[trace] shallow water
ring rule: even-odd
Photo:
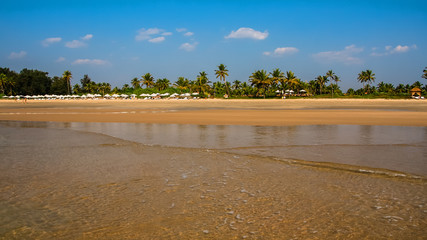
[[[161,124],[127,123],[60,123],[48,122],[4,122],[3,125],[50,128],[54,127],[65,128],[87,132],[101,133],[118,138],[148,145],[152,145],[191,148],[214,149],[226,152],[251,155],[275,157],[279,159],[294,159],[306,161],[335,163],[350,165],[354,167],[364,167],[384,169],[423,176],[427,176],[427,127],[384,126],[344,125],[282,126],[273,127],[269,126],[201,125]]]
[[[281,128],[250,127],[184,126],[108,124],[0,122],[0,239],[238,239],[424,239],[427,234],[427,186],[424,178],[404,178],[345,171],[338,168],[327,168],[286,162],[284,156],[292,146],[322,154],[315,146],[332,145],[341,142],[348,147],[359,145],[354,152],[370,150],[374,155],[376,146],[389,145],[393,147],[408,144],[416,147],[425,143],[421,129],[393,130],[373,127],[358,139],[354,136],[360,128],[349,126],[324,127],[309,126],[316,138],[305,135],[306,130]],[[414,138],[404,137],[399,140],[387,138],[389,131],[394,131],[392,137],[412,131]],[[165,132],[175,141],[165,143],[156,135]],[[238,141],[237,133],[256,139]],[[269,150],[275,142],[273,152],[280,157],[259,150]],[[194,133],[197,128],[205,129],[205,137],[200,137],[203,131]],[[340,131],[351,135],[351,139],[341,136]],[[278,141],[268,141],[268,136],[274,137]],[[326,136],[328,131],[335,132]]]

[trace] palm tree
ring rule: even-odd
[[[146,88],[150,88],[150,87],[154,86],[154,78],[150,73],[146,73],[143,77],[142,75],[142,84],[147,86],[146,87]]]
[[[155,84],[156,88],[160,91],[167,90],[165,89],[169,88],[170,82],[167,78],[162,78],[164,79],[158,79]]]
[[[175,85],[178,89],[183,90],[188,89],[189,87],[189,80],[183,77],[179,77],[177,81],[175,82],[174,87]]]
[[[141,87],[140,84],[140,83],[139,79],[135,77],[135,79],[134,77],[131,81],[131,85],[132,85],[134,89],[137,89]]]
[[[319,86],[320,91],[320,95],[322,94],[322,90],[325,85],[328,81],[328,78],[325,76],[318,75],[320,76],[316,77],[316,79],[315,79],[317,83]]]
[[[375,81],[375,77],[376,79],[374,72],[373,74],[372,70],[366,70],[365,75],[366,82],[369,84]]]
[[[224,64],[220,64],[218,67],[218,70],[215,70],[216,78],[221,78],[219,79],[224,81],[224,84],[226,84],[226,80],[225,81],[225,76],[228,76],[228,70],[227,70],[225,65]],[[228,96],[230,96],[230,93],[228,88],[227,85],[226,86],[226,88]]]
[[[358,74],[358,81],[362,83],[363,85],[364,90],[365,88],[365,83],[369,83],[367,84],[374,82],[375,78],[375,74],[371,72],[373,71],[371,70],[365,70],[367,71],[362,71],[362,72]]]
[[[6,75],[3,73],[1,73],[0,76],[0,87],[2,91],[3,95],[5,93],[6,83],[8,79]]]
[[[287,70],[286,75],[284,78],[284,82],[287,86],[291,88],[295,87],[299,84],[299,80],[301,80],[297,78],[292,71],[288,71]]]
[[[106,91],[109,92],[111,91],[111,85],[108,83],[102,82],[104,83],[100,83],[98,88],[101,92],[102,90],[102,96],[104,96]]]
[[[427,79],[427,67],[425,67],[425,70],[424,68],[422,77],[423,78]]]
[[[336,75],[335,74],[332,70],[330,70],[326,73],[326,77],[331,81],[332,95],[333,98],[334,94],[334,89],[333,82],[334,80],[336,85],[340,80],[338,76]]]
[[[281,83],[282,87],[282,92],[283,94],[284,86],[284,81],[285,77],[283,72],[278,68],[275,69],[270,73],[272,80],[275,84],[277,84]]]
[[[207,75],[208,74],[204,71],[198,73],[200,74],[197,77],[197,82],[196,80],[195,85],[200,92],[200,94],[204,94],[208,88],[209,87],[208,85],[209,81]]]
[[[85,76],[81,79],[80,80],[82,87],[83,90],[86,89],[86,85],[90,83],[91,81],[90,77],[86,74],[87,75],[83,75]]]
[[[66,70],[63,74],[63,78],[66,80],[68,92],[69,96],[71,93],[71,88],[70,81],[72,77],[72,73],[68,70]]]
[[[250,83],[260,89],[264,89],[264,99],[266,98],[266,94],[268,86],[270,85],[272,81],[271,79],[265,70],[258,70],[252,74],[249,78]]]

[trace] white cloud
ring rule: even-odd
[[[85,47],[87,44],[81,41],[77,40],[72,40],[74,41],[66,42],[65,46],[69,48],[76,48]]]
[[[9,59],[17,59],[24,58],[27,54],[27,52],[23,51],[21,51],[17,53],[16,52],[12,52],[9,56]]]
[[[147,29],[143,28],[139,30],[138,29],[138,34],[136,35],[135,40],[138,41],[148,40],[152,38],[152,35],[156,35],[161,33],[162,30],[157,28],[151,28]]]
[[[397,45],[397,46],[393,48],[393,47],[389,45],[384,47],[385,51],[386,52],[379,52],[381,53],[375,52],[376,48],[375,48],[371,54],[371,56],[386,56],[391,54],[400,53],[404,53],[409,51],[412,49],[417,49],[417,47],[415,44],[411,46],[403,45],[405,46],[399,45]]]
[[[89,40],[93,38],[93,35],[92,34],[88,34],[86,35],[80,39],[84,40]]]
[[[109,62],[104,60],[96,59],[79,59],[75,60],[72,64],[80,65],[82,64],[99,65],[105,65],[109,64]]]
[[[295,53],[299,51],[300,50],[294,47],[279,47],[281,48],[277,48],[272,52],[263,52],[264,55],[269,56],[278,56],[289,55]]]
[[[363,48],[359,48],[354,45],[350,45],[345,47],[344,50],[338,51],[334,51],[320,52],[316,54],[313,55],[313,57],[320,61],[325,62],[323,61],[332,62],[341,62],[345,64],[361,64],[362,60],[360,58],[353,56],[363,51]]]
[[[63,39],[59,37],[54,37],[52,38],[47,38],[42,41],[42,45],[46,47],[47,47],[51,44],[59,42]]]
[[[58,62],[62,62],[66,60],[64,57],[60,57],[55,61]]]
[[[188,43],[185,43],[183,44],[178,48],[186,51],[193,51],[197,45],[198,43],[196,42],[192,44]]]
[[[135,40],[138,41],[144,41],[146,40],[152,43],[158,43],[162,42],[166,39],[165,36],[169,36],[173,34],[170,32],[165,32],[164,30],[157,28],[148,28],[150,29],[140,28],[142,29],[138,30],[138,34],[135,36]]]
[[[225,36],[226,39],[231,38],[249,38],[257,40],[263,40],[267,38],[269,34],[267,31],[262,32],[254,30],[255,29],[249,28],[244,28],[245,27],[241,28],[237,29],[239,30],[233,31],[227,36]]]
[[[186,36],[192,36],[195,34],[192,32],[187,32],[183,35]]]
[[[183,32],[188,30],[185,28],[177,28],[176,31],[179,32]]]
[[[153,38],[148,40],[148,41],[153,43],[157,43],[161,42],[165,40],[165,37],[161,36],[162,37]]]

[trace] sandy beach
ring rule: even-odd
[[[427,130],[427,101],[407,100],[305,99],[289,100],[199,100],[56,100],[19,102],[0,100],[0,229],[0,239],[425,239],[427,226],[426,178]]]
[[[358,99],[305,99],[245,100],[201,99],[197,100],[50,100],[31,100],[26,103],[4,100],[0,100],[0,120],[35,121],[84,122],[121,122],[179,124],[224,125],[249,125],[272,126],[301,125],[330,125],[334,124],[357,125],[384,125],[407,126],[427,126],[427,101],[414,100]]]

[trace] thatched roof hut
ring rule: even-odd
[[[422,90],[420,88],[414,87],[416,88],[411,89],[409,92],[411,96],[412,97],[416,97],[421,96],[421,94]]]

